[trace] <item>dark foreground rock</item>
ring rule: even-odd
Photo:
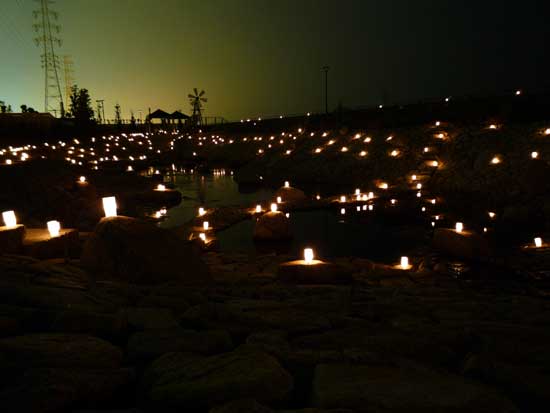
[[[479,412],[493,411],[506,412],[517,412],[516,406],[496,391],[481,384],[467,381],[460,377],[441,373],[418,367],[406,367],[338,364],[322,364],[316,367],[313,388],[313,399],[317,406],[328,408],[344,407],[353,409],[359,412],[397,411],[404,412],[456,412],[460,411]]]
[[[138,284],[159,284],[164,282],[177,280],[183,283],[194,284],[204,284],[210,280],[210,275],[207,267],[193,251],[190,245],[181,240],[171,231],[159,228],[152,224],[128,217],[121,216],[102,219],[86,242],[81,258],[82,265],[93,274]]]
[[[253,239],[261,241],[279,241],[291,238],[290,226],[287,218],[282,212],[279,211],[275,212],[268,212],[259,217],[255,225]]]
[[[266,353],[255,351],[236,351],[215,356],[207,357],[196,356],[184,353],[169,353],[156,360],[151,366],[145,377],[145,381],[149,402],[158,407],[164,407],[188,409],[212,407],[231,400],[254,397],[258,401],[270,404],[280,402],[287,398],[293,386],[292,376],[283,369],[276,359]]]

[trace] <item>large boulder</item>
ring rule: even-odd
[[[211,278],[208,268],[194,252],[189,244],[178,238],[176,234],[169,230],[159,228],[153,224],[128,217],[118,216],[102,219],[88,239],[84,247],[81,259],[82,264],[90,273],[138,284],[158,284],[170,281],[177,281],[187,284],[199,284],[208,282]]]
[[[25,227],[22,225],[18,225],[14,228],[2,226],[0,228],[0,254],[13,254],[21,252],[23,243],[23,240],[25,236]]]
[[[260,402],[269,403],[281,402],[287,398],[293,386],[293,380],[289,373],[283,369],[276,359],[264,352],[240,350],[215,356],[207,357],[194,356],[188,353],[169,353],[156,360],[151,366],[144,376],[144,384],[147,389],[148,397],[155,409],[163,407],[175,409],[180,408],[185,410],[204,409],[218,405],[232,400],[246,398],[254,398]]]
[[[407,412],[457,412],[461,411],[478,412],[496,411],[503,412],[517,412],[516,407],[507,399],[491,388],[479,383],[467,381],[460,377],[412,366],[408,367],[341,364],[319,364],[315,370],[313,386],[313,400],[317,406],[325,408],[350,408],[358,412],[384,411]]]
[[[277,279],[283,282],[291,284],[348,284],[352,282],[351,272],[341,266],[331,263],[315,260],[312,264],[307,264],[302,260],[297,260],[280,264],[277,273]]]
[[[278,211],[276,212],[269,212],[262,215],[256,222],[254,230],[254,239],[261,241],[278,241],[290,239],[292,236],[290,231],[289,220],[282,212]]]
[[[304,202],[307,198],[304,192],[299,189],[291,187],[280,187],[276,192],[275,197],[281,197],[283,202],[288,203],[297,203]]]
[[[465,231],[460,233],[452,229],[444,228],[438,228],[434,231],[433,242],[434,248],[450,256],[462,259],[477,261],[484,260],[491,255],[491,250],[486,239],[480,235],[473,232]]]

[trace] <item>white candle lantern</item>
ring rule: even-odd
[[[341,215],[345,215],[346,211],[345,208],[341,208],[340,213]]]
[[[314,257],[314,253],[312,248],[305,248],[304,251],[304,260],[306,264],[311,264],[313,261]]]
[[[15,227],[17,224],[15,213],[13,210],[9,210],[11,211],[6,211],[2,213],[3,220],[6,227],[11,228]]]
[[[112,197],[106,197],[102,199],[103,203],[104,213],[105,211],[105,217],[112,217],[117,216],[117,206],[116,199],[113,195]]]
[[[204,208],[203,207],[199,207],[198,212],[199,216],[201,216],[205,215],[206,212]]]
[[[51,238],[59,236],[61,227],[59,221],[53,220],[48,222],[47,223],[47,228]]]
[[[402,256],[400,261],[400,265],[402,269],[409,269],[410,267],[409,261],[408,257],[404,256]]]
[[[205,231],[209,229],[209,223],[208,221],[204,221],[203,224],[203,228]]]
[[[262,209],[261,210],[261,205],[258,204],[255,209],[256,214],[257,213],[261,213]]]
[[[158,184],[156,189],[159,191],[165,191],[166,189],[165,185],[161,184]]]
[[[80,176],[79,181],[81,183],[85,183],[86,181],[86,177],[84,176]]]
[[[346,201],[346,196],[341,196],[340,198],[340,202],[345,203]]]
[[[199,237],[203,242],[206,242],[206,237],[205,233],[201,233],[200,232]]]
[[[277,205],[276,203],[272,203],[270,207],[272,213],[273,212],[277,212]]]
[[[289,188],[290,186],[289,181],[285,181],[284,186],[285,188]]]
[[[462,222],[458,222],[455,224],[455,228],[456,232],[461,233],[463,231],[464,227]]]
[[[360,195],[361,191],[360,193],[360,189],[355,189],[355,195]]]
[[[539,248],[542,247],[542,238],[538,237],[537,237],[534,239],[535,247]]]
[[[276,200],[278,204],[279,203],[282,203],[282,197],[278,196]]]

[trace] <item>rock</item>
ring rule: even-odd
[[[491,256],[491,250],[486,240],[481,236],[475,233],[466,231],[459,233],[453,229],[443,228],[438,228],[434,230],[433,244],[434,248],[444,253],[457,258],[476,261],[483,260],[490,256]]]
[[[275,358],[263,352],[251,351],[236,351],[209,357],[198,357],[183,353],[169,353],[156,360],[145,374],[144,380],[148,390],[148,397],[151,403],[157,408],[165,407],[186,409],[214,407],[227,401],[244,398],[253,398],[264,403],[273,403],[283,401],[288,397],[293,385],[293,379],[280,365]]]
[[[80,244],[78,231],[74,229],[61,229],[59,236],[51,238],[48,229],[36,229],[27,229],[23,243],[24,254],[40,259],[78,257],[80,250]]]
[[[353,281],[351,274],[343,267],[334,264],[316,260],[311,264],[307,264],[302,260],[298,260],[280,264],[278,268],[277,279],[286,283],[295,284],[349,284]]]
[[[136,330],[159,329],[177,328],[179,325],[173,315],[172,311],[168,309],[158,308],[151,308],[130,307],[120,310],[120,316],[126,319],[129,328]]]
[[[97,369],[118,367],[122,359],[122,353],[120,349],[101,339],[85,335],[49,333],[51,334],[31,334],[0,339],[0,352],[5,358],[4,364],[18,368],[30,367],[35,368],[47,367],[60,368],[84,368]]]
[[[315,370],[313,385],[313,399],[316,406],[327,408],[349,408],[361,412],[384,411],[421,412],[431,411],[436,412],[462,411],[477,412],[495,411],[504,412],[518,412],[512,403],[493,389],[484,385],[467,381],[457,376],[438,372],[415,366],[404,367],[339,364],[319,364]]]
[[[103,218],[92,233],[85,245],[81,258],[82,265],[92,273],[96,275],[106,276],[125,281],[138,284],[157,284],[176,280],[185,284],[198,284],[209,283],[210,275],[207,267],[188,244],[178,238],[173,232],[133,218],[118,216],[119,217]]]
[[[255,224],[254,233],[254,239],[261,241],[280,241],[292,238],[290,230],[289,221],[283,213],[279,211],[275,212],[268,212],[259,217]]]
[[[11,254],[20,253],[22,249],[23,241],[25,234],[25,227],[22,225],[17,225],[16,227],[10,228],[3,226],[0,227],[0,254]]]
[[[93,406],[109,401],[114,398],[115,394],[125,388],[131,381],[134,375],[131,369],[83,369],[53,368],[33,368],[16,377],[9,385],[0,391],[0,402],[5,409],[12,407],[15,411],[28,412],[52,412],[65,411],[74,405],[85,406]]]
[[[211,409],[208,413],[352,413],[352,411],[345,409],[334,409],[326,410],[324,409],[310,408],[295,410],[274,410],[259,403],[255,400],[251,399],[242,399],[233,401],[221,406]]]
[[[200,332],[178,328],[170,329],[158,329],[135,333],[130,338],[128,342],[128,356],[130,360],[150,360],[170,352],[190,352],[205,355],[211,355],[228,351],[233,346],[231,338],[227,332],[221,330]]]
[[[275,192],[275,197],[281,197],[284,203],[298,203],[306,201],[307,198],[304,192],[299,189],[291,187],[281,187]]]
[[[496,366],[496,383],[523,411],[536,412],[547,412],[550,401],[550,395],[548,391],[550,384],[550,375],[548,371],[537,366],[514,365],[506,364],[500,364]]]

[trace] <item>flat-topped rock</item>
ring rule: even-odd
[[[81,259],[82,265],[95,276],[111,278],[138,284],[159,284],[170,281],[176,281],[186,284],[204,284],[210,282],[210,274],[208,268],[194,251],[190,244],[180,239],[174,232],[134,218],[118,216],[102,219],[88,239],[84,247]]]
[[[281,187],[275,192],[275,197],[281,197],[283,202],[288,203],[298,203],[306,201],[307,198],[304,192],[299,189],[292,187]]]
[[[45,259],[65,257],[78,256],[80,250],[79,235],[77,229],[61,229],[59,235],[55,237],[51,237],[47,229],[41,229],[31,228],[26,230],[25,237],[23,241],[23,248],[24,254],[41,259]]]
[[[351,274],[344,267],[331,263],[318,260],[314,260],[312,263],[308,264],[303,260],[297,260],[286,262],[279,265],[277,273],[277,279],[286,283],[295,284],[346,284],[351,283],[352,279]]]
[[[0,254],[4,253],[11,254],[20,253],[22,249],[24,236],[25,236],[25,227],[22,225],[17,225],[13,227],[0,226]]]
[[[453,229],[445,228],[438,228],[434,230],[433,243],[434,248],[448,255],[458,258],[470,260],[483,260],[491,255],[491,249],[486,239],[477,233],[466,231],[458,232]]]

